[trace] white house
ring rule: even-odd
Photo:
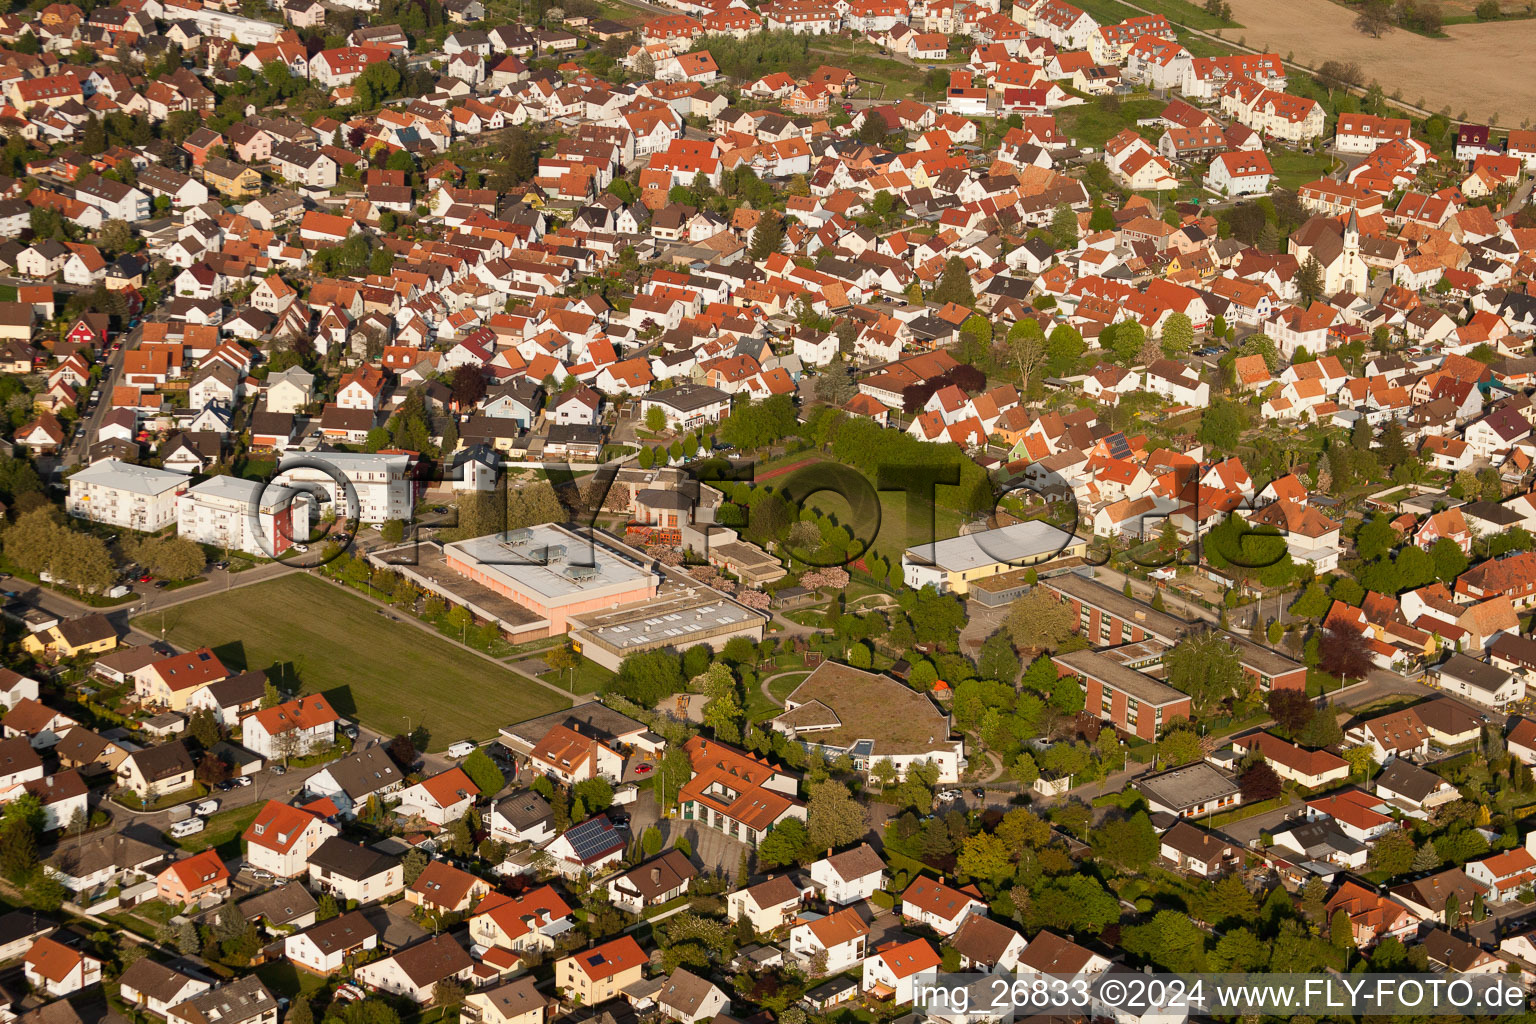
[[[437,826],[447,826],[460,819],[474,803],[479,794],[478,788],[460,768],[452,767],[401,791],[397,813],[405,817],[419,816]]]
[[[869,899],[882,885],[886,865],[869,844],[863,843],[856,847],[815,861],[810,868],[811,880],[828,902],[834,905],[843,906]]]
[[[323,818],[311,812],[269,799],[242,835],[246,843],[246,861],[254,868],[267,871],[280,878],[296,878],[307,873],[310,856],[328,840],[338,835],[338,829]]]
[[[335,744],[335,727],[340,718],[323,695],[314,694],[258,711],[242,720],[242,743],[249,749],[269,759],[280,759],[304,755],[328,748]]]

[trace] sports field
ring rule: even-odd
[[[430,749],[438,752],[457,740],[493,738],[501,725],[545,714],[570,704],[560,695],[436,638],[426,630],[384,618],[365,599],[306,575],[294,574],[176,606],[166,611],[166,638],[185,650],[209,645],[230,670],[264,669],[287,690],[296,678],[306,693],[322,692],[339,713],[387,735],[424,725],[430,734]]]

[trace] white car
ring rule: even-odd
[[[465,740],[456,742],[448,747],[446,752],[449,757],[456,759],[466,757],[477,748],[477,744],[472,741]]]
[[[174,823],[170,829],[170,835],[174,838],[183,838],[195,834],[204,830],[206,823],[203,818],[194,816]]]
[[[960,791],[953,789],[948,789],[939,792],[937,795],[938,800],[942,802],[952,802],[960,799],[961,795]]]
[[[195,805],[192,810],[195,815],[204,816],[211,815],[217,811],[219,807],[219,801],[215,799],[207,799]]]

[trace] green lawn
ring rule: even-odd
[[[0,301],[15,302],[18,298],[18,291],[17,286],[5,285],[0,285]]]
[[[769,693],[781,702],[800,685],[809,674],[809,672],[786,675],[776,679],[769,683]]]
[[[1286,189],[1295,190],[1301,185],[1317,180],[1325,176],[1333,166],[1333,159],[1325,154],[1311,154],[1274,146],[1267,153],[1276,176],[1276,184]]]
[[[166,612],[167,639],[183,648],[212,647],[227,667],[237,670],[275,668],[278,679],[299,680],[306,691],[323,693],[339,713],[387,734],[422,725],[430,732],[429,750],[440,751],[456,740],[492,738],[500,725],[542,715],[568,705],[559,695],[437,639],[415,626],[384,620],[365,599],[306,575],[293,574],[174,607]]]
[[[1157,117],[1167,106],[1167,101],[1155,99],[1132,99],[1106,105],[1094,98],[1083,104],[1061,108],[1056,111],[1058,127],[1062,134],[1076,141],[1077,146],[1101,148],[1107,140],[1126,128],[1137,129],[1137,120]]]
[[[193,854],[212,847],[226,860],[240,855],[240,837],[259,811],[261,806],[254,804],[214,813],[209,819],[203,831],[184,838],[170,840],[181,849]]]
[[[598,692],[615,674],[592,660],[583,658],[580,665],[573,671],[553,671],[542,674],[539,678],[554,685],[578,695],[586,695]]]
[[[275,961],[258,966],[254,972],[272,992],[291,999],[299,995],[311,996],[325,987],[328,979],[323,976],[299,970],[291,963],[283,961]]]

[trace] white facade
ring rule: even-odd
[[[407,520],[412,510],[415,489],[409,475],[411,460],[409,456],[334,452],[285,457],[275,482],[289,486],[309,490],[323,501],[330,503],[339,519],[358,517],[363,523],[380,524],[392,519]]]
[[[239,551],[262,557],[276,557],[308,537],[310,528],[310,502],[308,496],[292,488],[266,485],[261,482],[218,475],[196,485],[180,495],[176,504],[178,535],[200,543]]]
[[[70,477],[67,510],[74,517],[145,532],[155,532],[176,521],[178,496],[188,488],[187,477],[183,474],[106,459],[89,466]]]

